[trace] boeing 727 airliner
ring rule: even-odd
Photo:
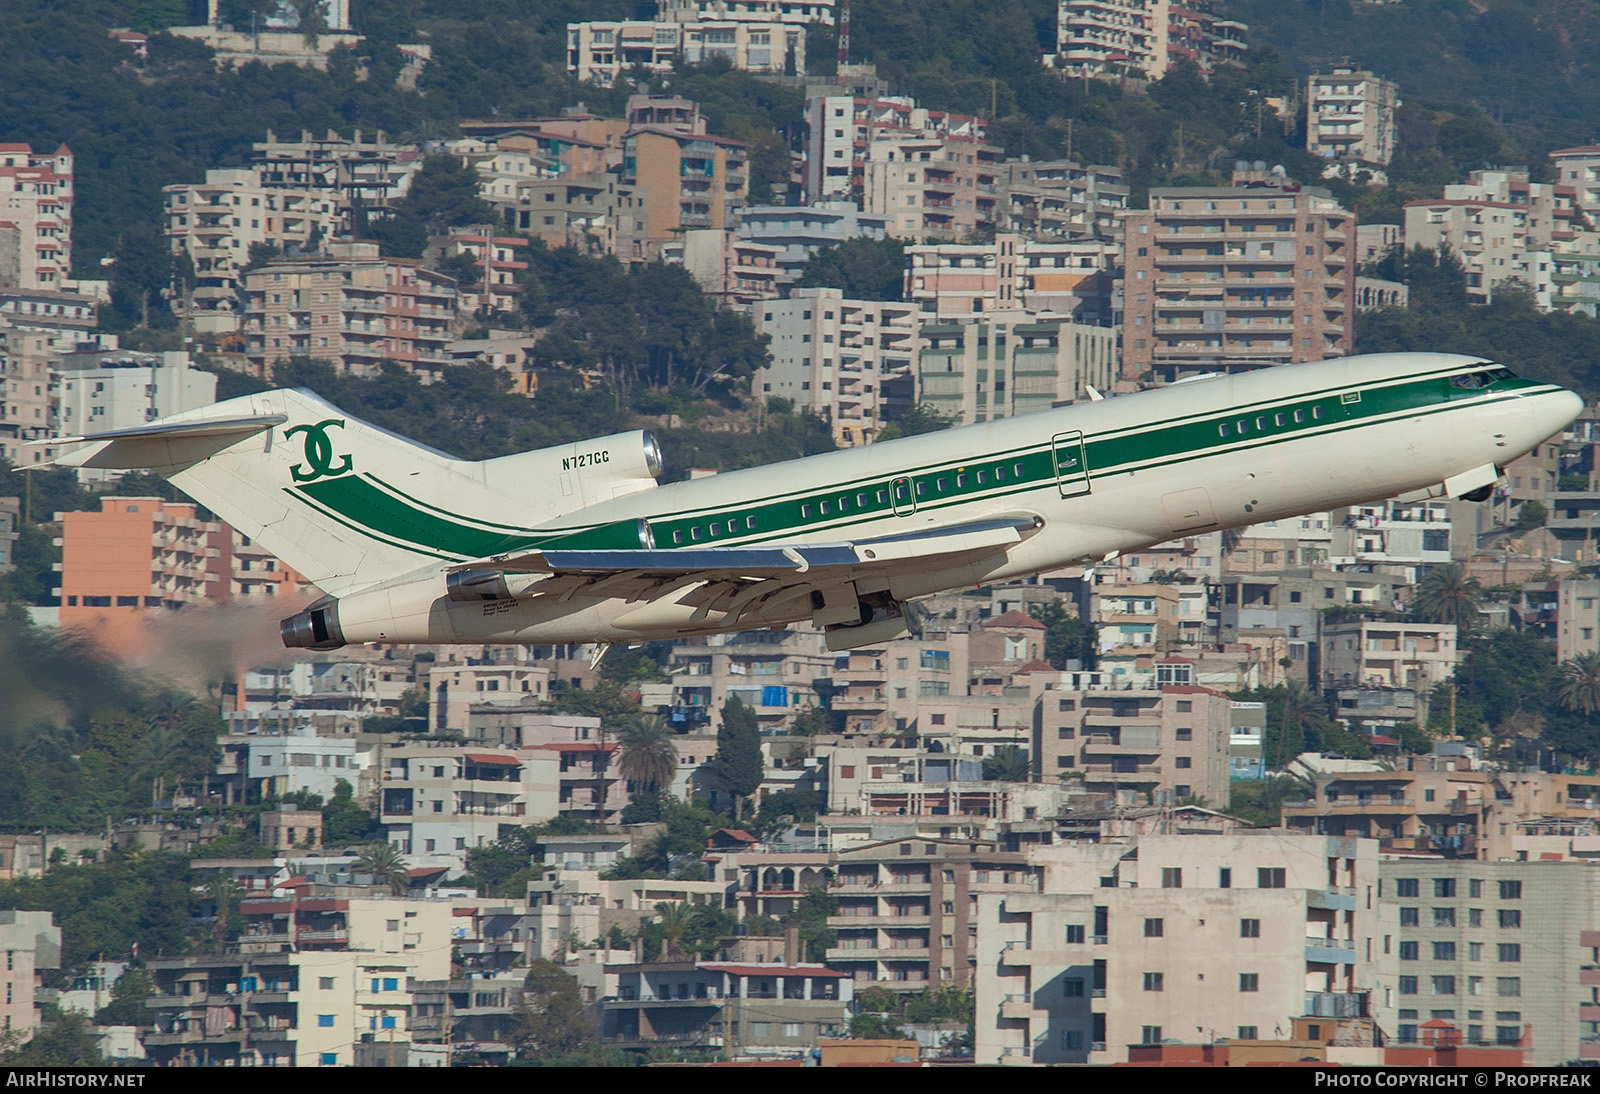
[[[1383,498],[1486,497],[1503,466],[1570,424],[1584,404],[1571,391],[1521,378],[1499,364],[1463,356],[1421,353],[1354,357],[1219,377],[686,482],[658,485],[661,459],[651,434],[637,431],[479,462],[461,461],[360,422],[306,391],[277,390],[234,399],[138,428],[90,437],[56,462],[70,466],[153,469],[307,577],[328,595],[282,623],[285,645],[326,649],[349,643],[629,642],[814,621],[835,650],[879,642],[905,633],[907,600],[1093,561],[1191,533],[1234,527]]]

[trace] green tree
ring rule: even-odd
[[[884,441],[941,431],[955,425],[955,418],[929,404],[918,404],[884,426],[880,431],[877,440]]]
[[[575,1053],[596,1037],[597,1030],[592,1018],[583,1004],[576,979],[560,966],[543,958],[531,962],[525,982],[522,999],[513,1010],[511,1040],[516,1045],[520,1059],[545,1061]]]
[[[678,760],[675,734],[660,717],[641,716],[621,726],[615,734],[621,751],[617,760],[619,772],[632,788],[644,793],[659,796],[670,786],[676,773]]]
[[[370,224],[368,233],[379,242],[385,253],[399,257],[420,258],[429,236],[442,233],[452,227],[500,224],[500,216],[478,196],[479,178],[476,172],[451,155],[429,155],[414,177],[406,196],[394,204],[390,216]]]
[[[153,1023],[153,1013],[146,1007],[146,1000],[155,993],[154,980],[144,968],[130,967],[124,971],[112,986],[110,1003],[95,1014],[94,1020],[97,1025],[122,1025],[147,1026]]]
[[[1034,617],[1046,627],[1044,657],[1055,668],[1065,670],[1069,661],[1077,661],[1083,669],[1093,669],[1095,662],[1094,637],[1092,627],[1074,613],[1069,613],[1061,600],[1057,599],[1038,606],[1033,613]]]
[[[1544,505],[1536,499],[1529,499],[1521,504],[1518,508],[1516,517],[1511,527],[1514,532],[1527,532],[1545,525],[1548,518],[1548,513]]]
[[[1560,663],[1555,696],[1556,700],[1565,709],[1591,716],[1600,710],[1600,652],[1588,651]]]
[[[42,1010],[41,1023],[28,1043],[0,1053],[0,1063],[10,1067],[81,1067],[100,1066],[103,1062],[89,1017],[73,1012],[64,1012],[53,1006],[46,1005]]]
[[[1029,780],[1030,764],[1026,752],[1016,745],[1000,745],[983,759],[982,767],[985,780],[1009,782],[1025,782]]]
[[[1309,800],[1312,793],[1311,785],[1303,780],[1286,775],[1268,777],[1262,780],[1236,780],[1230,783],[1229,813],[1258,827],[1279,827],[1281,820],[1281,808],[1284,802]]]
[[[755,712],[734,695],[729,698],[722,711],[722,722],[717,735],[717,747],[712,763],[712,773],[720,786],[734,798],[736,820],[742,811],[742,802],[759,788],[764,772],[759,725]]]
[[[829,287],[841,289],[846,299],[885,301],[897,301],[903,299],[906,264],[904,241],[894,238],[876,239],[861,236],[847,239],[835,246],[820,249],[812,254],[801,272],[798,287]]]
[[[346,780],[339,778],[336,782],[332,799],[323,806],[323,844],[332,847],[348,846],[368,839],[371,834],[374,818],[369,811],[354,800],[352,785]]]
[[[364,846],[351,868],[354,873],[370,875],[380,884],[386,883],[395,895],[403,894],[409,886],[409,879],[406,862],[392,844],[384,840],[376,840]]]
[[[1475,629],[1479,616],[1478,608],[1481,597],[1481,586],[1477,579],[1471,576],[1463,565],[1456,563],[1431,566],[1418,583],[1412,610],[1414,617],[1428,622],[1455,625],[1462,636],[1469,634]]]

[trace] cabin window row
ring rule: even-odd
[[[1270,415],[1262,415],[1252,418],[1242,418],[1232,422],[1221,422],[1218,426],[1219,436],[1226,438],[1234,435],[1245,436],[1252,432],[1262,432],[1274,428],[1281,428],[1291,424],[1302,424],[1309,420],[1321,420],[1324,415],[1324,409],[1320,404],[1307,409],[1296,409],[1291,412],[1280,412]]]
[[[754,530],[757,526],[757,519],[753,514],[742,518],[735,517],[724,521],[720,519],[704,525],[697,525],[684,529],[675,529],[672,533],[673,545],[683,545],[686,541],[693,542],[719,538],[724,535],[732,536],[744,531]]]

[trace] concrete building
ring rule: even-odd
[[[1466,268],[1468,299],[1479,304],[1491,301],[1496,284],[1514,279],[1533,293],[1540,308],[1551,307],[1554,269],[1550,252],[1564,249],[1575,237],[1573,220],[1577,188],[1564,182],[1531,183],[1525,168],[1472,171],[1466,183],[1446,185],[1440,200],[1408,202],[1405,207],[1405,239],[1407,248],[1449,249]]]
[[[1455,625],[1418,623],[1376,618],[1335,620],[1330,617],[1324,619],[1321,638],[1323,688],[1362,684],[1393,688],[1402,687],[1422,694],[1452,677],[1459,660]]]
[[[980,140],[937,134],[927,135],[877,135],[866,146],[862,186],[862,209],[887,217],[889,234],[916,241],[958,241],[998,227],[1001,149]]]
[[[55,514],[64,531],[56,544],[62,548],[59,626],[90,634],[111,652],[130,657],[141,649],[146,613],[153,609],[173,610],[202,601],[227,601],[232,589],[232,531],[224,523],[199,521],[196,505],[166,501],[158,497],[102,497],[101,510]]]
[[[829,964],[855,980],[858,986],[869,983],[897,991],[918,991],[947,984],[961,987],[973,984],[979,960],[978,907],[982,894],[1011,897],[1039,891],[1044,871],[1019,853],[998,850],[993,842],[920,837],[848,847],[836,853],[836,886],[832,892],[839,900],[838,914],[829,917],[828,925],[839,934],[837,944],[826,951]]]
[[[27,442],[46,440],[52,435],[54,393],[51,389],[51,371],[61,354],[117,347],[116,335],[93,333],[95,306],[93,298],[76,294],[0,289],[0,454],[15,464],[42,462],[56,454],[47,447],[23,448]]]
[[[1396,909],[1385,928],[1385,954],[1373,1011],[1380,1025],[1402,1044],[1421,1042],[1429,1022],[1443,1020],[1457,1027],[1467,1045],[1522,1045],[1530,1065],[1548,1067],[1600,1056],[1592,1041],[1596,1015],[1593,994],[1597,915],[1600,904],[1600,874],[1588,862],[1440,861],[1394,858],[1379,864],[1383,903]]]
[[[1196,1039],[1254,1039],[1288,1031],[1290,1020],[1303,1014],[1363,1014],[1378,940],[1378,849],[1373,841],[1294,836],[1271,830],[1207,835],[1150,835],[1115,843],[1065,845],[1032,853],[1047,882],[1040,893],[979,899],[980,972],[977,979],[976,1060],[988,1064],[1113,1063],[1128,1060],[1130,1046],[1159,1043],[1201,1027]]]
[[[818,201],[804,206],[749,206],[742,210],[737,232],[742,239],[776,248],[777,285],[784,289],[798,280],[801,270],[812,255],[821,249],[836,246],[851,238],[884,239],[888,220],[884,215],[862,213],[852,201]]]
[[[252,144],[251,161],[262,184],[270,188],[313,192],[334,197],[342,229],[354,232],[357,208],[369,217],[381,218],[408,192],[412,178],[422,165],[423,155],[414,144],[389,142],[381,129],[369,140],[359,128],[348,139],[331,130],[321,139],[304,130],[298,140],[281,140],[269,129],[265,141]]]
[[[836,656],[826,649],[821,631],[747,631],[676,644],[667,670],[672,680],[672,709],[705,713],[703,733],[715,733],[721,726],[722,710],[729,699],[737,698],[755,713],[764,733],[786,728],[800,709],[819,704],[818,686],[826,681]]]
[[[501,824],[527,825],[556,816],[560,810],[562,756],[548,748],[509,750],[423,744],[384,749],[380,817],[389,841],[405,854],[455,854],[497,840]]]
[[[1449,501],[1441,499],[1405,503],[1394,501],[1375,502],[1337,510],[1330,514],[1331,531],[1327,559],[1333,567],[1394,574],[1414,585],[1424,566],[1451,562],[1454,534]],[[1461,548],[1469,550],[1470,544],[1462,543]]]
[[[816,23],[832,26],[836,19],[836,0],[662,0],[658,8],[662,19],[684,22],[712,20],[757,23],[782,23],[803,26]]]
[[[1017,310],[988,312],[970,322],[923,324],[918,336],[916,403],[931,406],[963,425],[1050,409],[1086,397],[1090,387],[1103,390],[1113,383],[1118,371],[1117,339],[1115,330]]]
[[[620,182],[618,173],[606,171],[528,180],[518,184],[513,202],[495,202],[517,228],[553,248],[569,246],[587,254],[610,254],[626,261],[643,258],[646,226],[644,193]]]
[[[4,1002],[0,1004],[0,1031],[23,1041],[30,1039],[41,1018],[37,994],[43,987],[42,970],[60,969],[61,929],[54,925],[52,912],[41,911],[0,910],[0,950],[4,951],[5,967],[0,979],[4,985]]]
[[[1554,169],[1556,181],[1572,188],[1572,203],[1592,220],[1600,213],[1600,145],[1588,145],[1555,150],[1549,153],[1549,158]]]
[[[1048,782],[1063,778],[1081,779],[1086,792],[1108,795],[1133,794],[1139,803],[1149,798],[1172,806],[1182,799],[1203,799],[1217,807],[1229,800],[1232,703],[1223,693],[1190,685],[1169,685],[1130,690],[1054,689],[1038,693],[1032,735],[1032,761],[1038,777]]]
[[[1600,595],[1600,580],[1589,578],[1564,578],[1558,585],[1557,662],[1563,662],[1583,654],[1600,652]]]
[[[1003,229],[1039,242],[1059,242],[1084,239],[1116,240],[1120,212],[1126,209],[1129,190],[1121,169],[1108,165],[1086,165],[1073,160],[1033,161],[1025,156],[1019,161],[1006,160],[1001,184],[1004,190]]]
[[[912,303],[848,300],[838,288],[795,289],[788,299],[766,301],[758,310],[757,329],[770,337],[771,365],[759,370],[754,380],[763,395],[791,399],[797,407],[823,416],[833,423],[836,443],[865,444],[874,439],[884,423],[915,405],[914,368],[921,339],[918,311]]]
[[[412,372],[437,372],[449,363],[450,326],[457,313],[457,288],[452,279],[423,268],[419,261],[380,257],[376,243],[343,243],[329,245],[328,255],[275,262],[245,276],[247,357],[254,369],[264,370],[281,360],[303,357],[332,361],[342,370],[363,374],[376,372],[383,361],[393,361]]]
[[[21,534],[22,499],[18,497],[0,497],[0,574],[15,570],[15,548]]]
[[[72,264],[72,233],[74,190],[74,155],[64,143],[52,154],[35,153],[27,143],[0,143],[0,288],[66,290]]]
[[[621,184],[643,194],[644,246],[651,257],[682,230],[731,228],[736,225],[748,191],[747,146],[742,142],[699,132],[684,132],[663,126],[631,130],[625,138]]]
[[[116,350],[58,355],[52,374],[52,388],[56,394],[53,425],[59,434],[80,435],[141,427],[158,418],[209,405],[216,401],[217,375],[191,367],[187,351],[135,354]],[[120,477],[120,473],[86,469],[78,472],[84,481],[103,481]]]
[[[1352,178],[1356,169],[1386,168],[1396,149],[1395,119],[1399,101],[1397,84],[1369,73],[1346,66],[1335,68],[1331,74],[1312,74],[1307,83],[1307,150],[1315,155],[1332,161]]]
[[[238,330],[241,272],[252,259],[252,247],[269,247],[282,254],[314,251],[342,227],[341,198],[336,190],[270,186],[262,182],[257,169],[209,169],[204,183],[164,186],[165,232],[174,255],[186,255],[193,264],[195,279],[187,296],[174,301],[197,331],[225,333]]]
[[[680,241],[663,244],[662,255],[665,262],[682,264],[703,291],[721,307],[748,311],[761,302],[778,297],[781,273],[777,263],[781,252],[778,247],[745,239],[729,229],[696,229],[683,232]]]
[[[467,256],[473,260],[475,279],[458,284],[458,307],[462,312],[488,317],[498,312],[517,313],[522,287],[515,282],[517,271],[528,269],[528,263],[517,258],[518,250],[527,244],[520,238],[495,235],[491,226],[477,226],[469,228],[451,228],[446,243],[446,256]]]
[[[805,152],[805,193],[809,202],[840,200],[861,201],[866,188],[866,166],[873,144],[905,138],[944,139],[977,147],[985,138],[985,123],[982,118],[919,107],[910,97],[871,98],[848,95],[814,94],[806,102],[808,131]],[[888,225],[890,235],[905,236],[899,221]],[[881,210],[885,215],[898,217],[901,210]],[[870,205],[862,205],[866,212],[881,212]]]
[[[1352,351],[1355,264],[1350,257],[1354,218],[1323,189],[1213,188],[1196,187],[1152,190],[1149,211],[1132,211],[1125,216],[1123,335],[1123,381],[1132,384],[1148,373],[1170,380],[1184,373],[1325,359]]]
[[[274,734],[268,733],[245,738],[247,757],[245,773],[249,788],[259,800],[270,794],[279,798],[295,792],[318,794],[325,802],[332,799],[339,781],[348,781],[353,789],[359,791],[373,757],[373,753],[354,738],[317,735],[312,725],[288,723],[287,732]]]
[[[670,73],[677,61],[697,65],[724,58],[734,69],[765,75],[805,75],[805,28],[783,22],[744,22],[720,19],[694,22],[658,21],[598,21],[567,24],[567,70],[579,80],[608,87],[636,66],[655,73]]]
[[[1212,0],[1058,0],[1056,54],[1044,56],[1044,62],[1075,76],[1114,78],[1127,76],[1158,81],[1179,63],[1191,62],[1207,73],[1223,63],[1237,63],[1245,53],[1247,25],[1227,18],[1223,5]]]
[[[943,319],[964,318],[995,311],[1023,310],[1067,317],[1079,324],[1110,327],[1114,325],[1114,282],[1121,260],[1117,245],[1093,240],[1070,242],[1037,242],[1012,234],[999,234],[991,243],[954,243],[914,245],[907,250],[906,299],[917,303],[922,313]]]

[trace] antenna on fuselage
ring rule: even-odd
[[[1096,388],[1091,385],[1085,385],[1085,390],[1090,401],[1094,402],[1103,401],[1104,397]]]

